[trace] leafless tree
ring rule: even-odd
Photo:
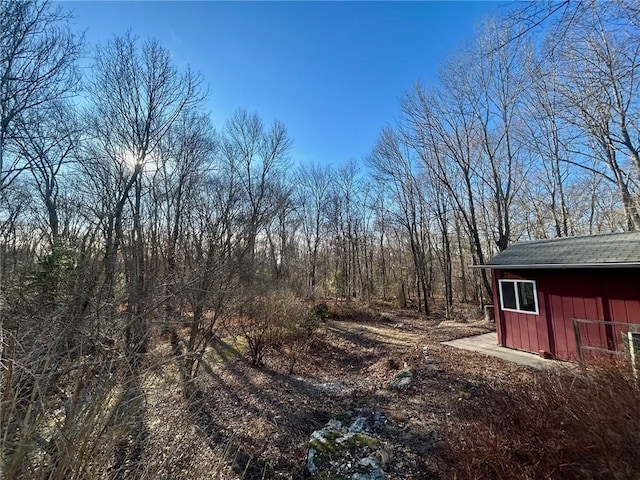
[[[569,236],[575,232],[567,195],[567,187],[570,183],[571,166],[578,163],[570,150],[576,133],[561,117],[562,100],[559,91],[560,87],[557,69],[552,65],[546,66],[532,57],[526,68],[529,76],[532,80],[532,88],[527,91],[523,115],[525,119],[526,133],[525,143],[527,149],[537,160],[537,169],[531,173],[541,180],[540,184],[544,189],[546,199],[538,198],[538,204],[552,215],[554,233],[556,237]]]
[[[530,88],[529,76],[525,74],[522,61],[526,45],[522,42],[513,40],[501,48],[495,48],[514,31],[519,31],[516,25],[486,20],[480,33],[476,34],[475,42],[464,77],[457,80],[453,78],[455,87],[465,92],[469,113],[477,127],[477,139],[482,157],[480,167],[477,172],[490,196],[483,202],[491,211],[490,223],[493,227],[491,233],[498,250],[506,249],[512,238],[511,223],[512,202],[530,169],[524,150],[521,113],[525,92]]]
[[[299,206],[302,228],[308,261],[307,286],[311,295],[315,295],[317,280],[318,258],[320,246],[324,232],[326,214],[330,198],[333,173],[328,167],[317,164],[301,165],[295,177],[296,187],[295,194],[296,202]]]
[[[187,382],[197,376],[202,356],[226,318],[240,307],[252,293],[245,294],[241,273],[246,255],[244,243],[246,236],[246,227],[243,206],[234,174],[224,164],[221,169],[203,179],[203,188],[198,190],[185,217],[184,229],[178,241],[185,265],[181,273],[181,280],[178,287],[186,298],[192,314],[188,338],[184,345],[185,366],[184,371]]]
[[[79,79],[76,62],[80,54],[82,41],[71,34],[68,24],[68,14],[59,6],[52,6],[49,1],[31,0],[1,0],[0,5],[0,192],[10,185],[17,175],[27,167],[19,149],[14,144],[18,123],[26,120],[30,112],[37,108],[41,110],[53,101],[67,97],[75,88]]]
[[[437,91],[426,92],[421,85],[416,85],[403,99],[402,108],[405,118],[402,127],[403,137],[419,157],[423,166],[439,184],[439,188],[446,190],[461,218],[470,243],[474,263],[485,264],[487,254],[483,245],[483,231],[480,224],[482,205],[482,180],[479,174],[482,158],[478,140],[478,126],[473,115],[469,110],[465,89],[458,89],[453,81],[448,87]],[[486,294],[490,297],[491,287],[487,274],[482,270],[480,275]],[[456,72],[465,68],[464,63],[453,63]]]
[[[628,229],[640,229],[640,207],[637,194],[640,177],[640,142],[637,135],[640,130],[640,105],[637,94],[639,88],[640,60],[640,43],[632,26],[619,22],[620,12],[616,5],[603,7],[593,2],[586,2],[582,7],[580,16],[567,27],[566,39],[557,50],[556,60],[562,87],[560,91],[565,107],[562,111],[564,118],[582,132],[586,140],[584,144],[587,161],[591,158],[597,159],[604,172],[614,180],[627,216]]]
[[[270,266],[269,271],[272,282],[276,284],[283,284],[290,283],[292,279],[293,263],[296,259],[297,255],[297,232],[300,225],[300,218],[298,214],[298,208],[291,195],[292,188],[289,180],[283,185],[287,185],[287,190],[280,192],[282,198],[281,205],[277,213],[270,223],[268,223],[265,229],[266,244],[265,248]]]
[[[166,264],[164,277],[165,291],[165,330],[175,320],[176,292],[178,265],[179,241],[185,229],[185,222],[188,217],[188,211],[193,208],[198,196],[197,190],[206,188],[208,178],[215,167],[214,159],[217,149],[217,138],[208,116],[192,111],[185,111],[161,140],[152,168],[151,191],[151,201],[149,205],[149,215],[153,220],[152,225],[158,224],[158,231],[150,234],[156,236],[151,243],[152,253],[151,263],[156,263],[155,258],[161,255]]]
[[[410,244],[418,285],[419,296],[422,304],[420,308],[427,316],[429,312],[429,288],[427,270],[427,247],[424,234],[428,227],[423,208],[424,204],[423,194],[418,177],[419,173],[418,158],[414,151],[391,129],[384,129],[375,148],[367,158],[367,162],[372,168],[377,178],[393,191],[393,196],[396,207],[395,214],[399,222],[406,230],[409,236]]]
[[[257,114],[250,114],[244,110],[238,110],[226,124],[223,133],[221,142],[223,159],[232,170],[242,192],[246,208],[246,242],[247,258],[245,278],[249,284],[253,282],[256,271],[256,242],[258,235],[275,216],[285,204],[289,194],[284,184],[284,176],[289,164],[288,155],[292,142],[287,133],[286,127],[281,122],[275,122],[269,129],[265,129],[263,122]]]
[[[16,130],[15,143],[21,156],[25,159],[26,166],[32,177],[46,211],[50,242],[52,246],[56,245],[62,236],[69,233],[60,231],[59,206],[61,179],[64,175],[65,168],[77,158],[81,134],[78,120],[69,104],[52,100],[46,108],[34,108],[20,116],[19,124]]]
[[[199,88],[200,79],[189,70],[181,74],[173,64],[169,53],[155,40],[140,42],[130,33],[97,48],[94,67],[88,85],[91,105],[87,119],[92,138],[84,165],[88,176],[102,194],[103,202],[101,216],[105,235],[105,284],[109,290],[114,286],[117,256],[123,237],[123,214],[132,194],[132,260],[128,277],[128,311],[132,319],[127,330],[131,351],[136,352],[143,350],[146,336],[143,325],[145,291],[144,236],[141,220],[142,175],[152,158],[157,153],[160,142],[184,112],[197,106],[203,98]]]

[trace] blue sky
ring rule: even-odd
[[[417,80],[427,83],[435,81],[440,63],[473,35],[474,25],[486,15],[503,12],[508,4],[496,2],[245,2],[87,1],[62,3],[74,12],[76,29],[85,32],[88,44],[102,43],[130,29],[141,38],[155,37],[168,49],[179,67],[189,66],[202,74],[210,92],[206,105],[216,126],[221,127],[237,108],[255,111],[268,123],[276,119],[284,123],[295,142],[291,155],[294,161],[310,161],[340,165],[352,159],[359,160],[371,150],[382,127],[393,122],[399,111],[398,99]]]

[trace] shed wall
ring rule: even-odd
[[[529,270],[511,271],[493,270],[494,301],[497,306],[497,319],[499,344],[536,353],[548,352],[560,359],[575,360],[577,356],[572,318],[630,323],[640,323],[640,269],[581,269],[577,270]],[[539,315],[503,311],[499,306],[498,278],[535,280],[539,305]],[[580,331],[583,344],[602,348],[621,349],[620,334],[626,327],[606,327],[601,324],[580,324]]]

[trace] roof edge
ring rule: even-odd
[[[632,262],[628,263],[592,263],[570,264],[535,264],[513,265],[494,265],[490,264],[480,265],[472,265],[468,268],[477,269],[495,269],[512,270],[535,269],[582,269],[595,268],[599,269],[614,268],[640,268],[640,262]]]

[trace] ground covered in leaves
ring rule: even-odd
[[[331,302],[329,319],[290,373],[286,361],[272,351],[261,368],[252,367],[239,345],[221,335],[206,355],[192,395],[185,399],[177,365],[171,361],[170,346],[160,341],[151,355],[168,360],[156,363],[146,376],[148,428],[146,454],[163,478],[305,478],[309,475],[305,468],[310,435],[333,419],[355,414],[376,419],[376,445],[366,453],[376,459],[388,477],[396,479],[444,478],[438,453],[443,427],[455,424],[462,404],[492,393],[505,381],[526,381],[536,374],[527,368],[507,363],[498,359],[441,345],[441,341],[491,331],[493,326],[481,319],[481,313],[468,311],[458,314],[459,322],[424,316],[415,311],[394,309],[387,306],[364,310]],[[399,389],[389,386],[398,373],[408,369],[412,372],[411,382]]]

